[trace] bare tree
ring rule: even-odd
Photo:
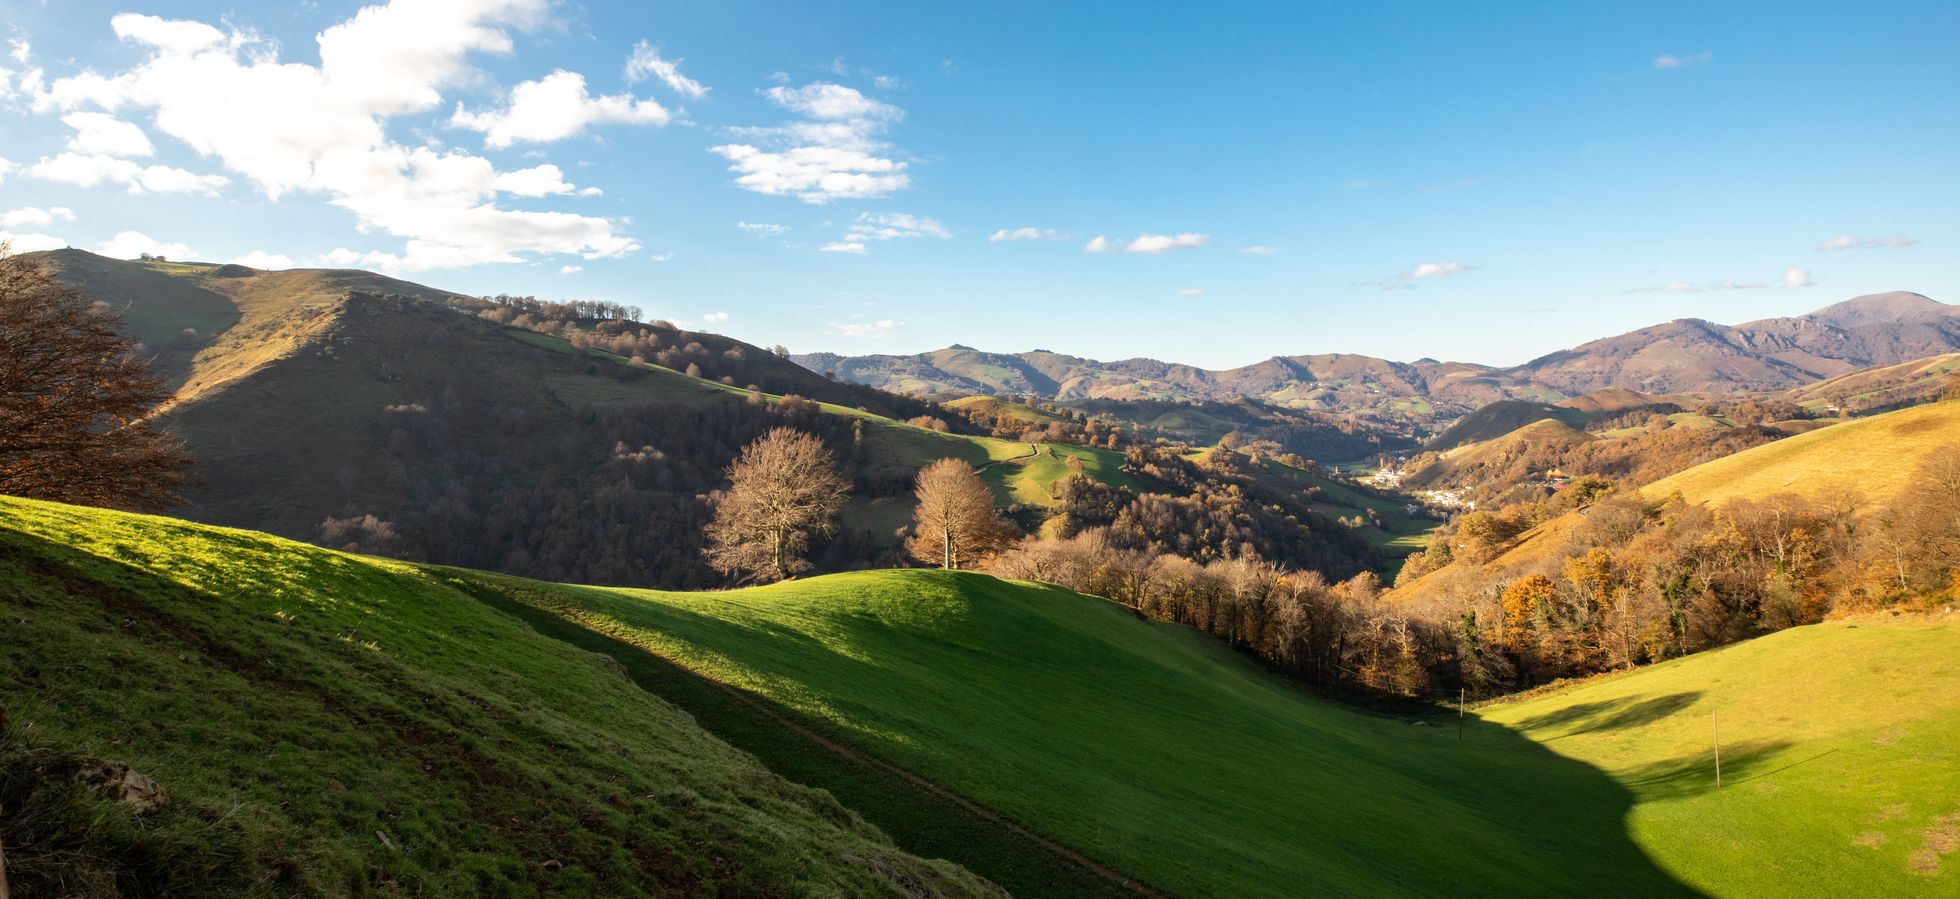
[[[706,558],[716,570],[750,581],[765,582],[784,579],[809,566],[801,557],[812,537],[830,533],[850,485],[837,473],[833,456],[820,439],[792,428],[775,428],[749,445],[727,472],[732,485],[717,501],[715,518],[709,526]]]
[[[945,569],[958,570],[964,561],[1001,550],[1013,540],[1015,531],[995,512],[992,492],[970,465],[958,459],[946,458],[927,466],[918,476],[915,494],[918,500],[915,522],[916,533],[909,543],[911,552],[922,561],[937,562]]]
[[[72,287],[60,283],[38,258],[7,254],[0,245],[0,493],[131,510],[155,510],[174,505],[190,461],[173,437],[154,429],[147,416],[169,393],[133,352],[136,345],[114,332],[118,319]]]

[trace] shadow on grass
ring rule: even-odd
[[[1620,730],[1647,724],[1672,715],[1693,705],[1704,695],[1702,691],[1685,691],[1648,698],[1633,697],[1597,702],[1579,703],[1517,722],[1516,727],[1525,733],[1560,728],[1565,732],[1545,739],[1554,740],[1591,732]]]
[[[1712,744],[1708,751],[1655,762],[1622,772],[1619,779],[1644,800],[1686,798],[1717,790],[1715,755]],[[1806,759],[1779,765],[1779,756],[1795,744],[1780,740],[1753,740],[1722,747],[1720,755],[1721,789],[1726,789],[1821,757],[1829,752]]]
[[[1132,897],[1146,894],[1073,861],[1039,842],[882,766],[840,752],[782,723],[790,720],[807,727],[815,724],[759,695],[720,684],[649,651],[513,597],[527,592],[520,582],[500,578],[492,581],[458,569],[450,572],[462,576],[459,588],[488,606],[522,620],[539,633],[616,660],[635,684],[688,712],[704,728],[726,742],[754,756],[776,774],[803,785],[823,789],[887,834],[900,848],[914,855],[950,860],[1022,897]],[[805,634],[778,627],[758,628],[703,617],[701,625],[730,634],[739,631],[759,631],[784,648],[801,644],[806,651],[830,652]],[[553,606],[560,597],[540,594],[529,598]]]
[[[1325,814],[1330,845],[1299,858],[1268,857],[1264,863],[1310,876],[1299,888],[1313,893],[1493,895],[1566,895],[1592,890],[1644,896],[1697,895],[1654,864],[1628,834],[1625,822],[1636,796],[1597,768],[1557,755],[1515,730],[1471,719],[1462,742],[1438,739],[1435,731],[1410,729],[1405,739],[1388,720],[1376,719],[1396,752],[1358,746],[1340,763],[1358,770],[1327,770],[1330,779],[1366,779],[1376,767],[1427,788],[1420,807],[1391,799]],[[542,633],[616,659],[642,687],[689,711],[703,726],[789,779],[829,791],[913,854],[950,859],[1022,896],[1118,895],[1128,891],[1043,844],[873,764],[851,759],[784,725],[789,721],[875,757],[874,745],[753,693],[718,684],[639,646],[560,616],[565,594],[504,579],[465,576],[472,596],[529,623]],[[912,644],[891,660],[847,656],[800,631],[768,624],[739,623],[660,604],[628,625],[687,634],[688,642],[714,652],[743,651],[742,662],[764,678],[800,681],[819,671],[830,686],[906,691],[903,679],[939,653],[964,654],[975,650],[939,635],[912,635],[939,645]],[[1237,732],[1163,733],[1202,772],[1202,752],[1242,741],[1269,748],[1302,738],[1302,729],[1248,719]],[[1592,709],[1559,722],[1620,728],[1691,705],[1700,694],[1677,695]],[[1311,799],[1276,796],[1245,806],[1242,782],[1216,793],[1218,804],[1250,811],[1266,805],[1298,825],[1302,815],[1282,809]],[[854,635],[849,645],[882,645],[868,636],[892,626],[872,616],[846,615],[837,622]],[[1001,650],[1003,664],[1022,663],[1019,647],[1042,638],[986,633],[979,642]],[[1062,741],[1054,764],[1102,764],[1100,750]],[[1010,714],[1041,721],[1063,713],[1030,696]],[[1216,720],[1184,721],[1174,716],[1158,721],[1173,732],[1215,726]],[[972,609],[972,628],[1002,629],[983,609]],[[1148,711],[1151,696],[1111,697],[1112,701]],[[1137,784],[1138,789],[1184,791],[1204,784]],[[1001,714],[998,702],[974,705],[973,715]],[[1305,761],[1317,753],[1312,747],[1280,756]],[[1378,844],[1366,834],[1394,831],[1401,836]],[[1087,808],[1059,813],[1094,816]],[[1276,688],[1297,689],[1275,677]],[[610,612],[603,602],[586,610]]]

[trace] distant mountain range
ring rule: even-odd
[[[1508,368],[1425,359],[1407,363],[1351,354],[1284,356],[1234,369],[1213,370],[1143,358],[1103,362],[1042,350],[1010,354],[990,353],[959,345],[918,355],[843,356],[827,353],[796,355],[793,360],[820,373],[893,391],[923,394],[1028,394],[1062,401],[1087,399],[1225,401],[1248,398],[1290,409],[1360,413],[1408,421],[1440,421],[1501,399],[1553,402],[1609,387],[1664,394],[1729,393],[1797,388],[1867,366],[1887,365],[1960,350],[1960,309],[1914,293],[1898,291],[1858,297],[1799,317],[1766,319],[1733,326],[1687,318],[1595,341]]]

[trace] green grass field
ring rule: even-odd
[[[1606,771],[1637,798],[1629,823],[1631,835],[1662,868],[1697,889],[1726,897],[1960,895],[1960,730],[1960,614],[1933,619],[1873,617],[1798,628],[1537,697],[1481,708],[1487,720],[1516,729],[1561,755]],[[1722,750],[1722,787],[1714,785],[1714,744],[1718,724]]]
[[[613,660],[564,644],[454,588],[442,574],[392,562],[347,556],[248,532],[0,497],[0,695],[13,724],[0,738],[0,785],[8,871],[17,895],[582,895],[600,892],[748,895],[916,895],[917,888],[983,895],[990,887],[958,868],[909,856],[827,795],[781,779],[702,729],[685,713],[636,686]],[[33,775],[50,754],[123,760],[170,792],[171,805],[138,823],[119,805],[91,802]]]
[[[253,533],[30,501],[0,499],[0,670],[14,727],[0,742],[0,792],[17,783],[23,745],[125,760],[172,791],[172,807],[138,826],[112,805],[83,807],[58,856],[8,842],[17,884],[60,866],[177,872],[181,892],[277,895],[295,892],[577,893],[638,883],[647,891],[836,895],[983,892],[986,884],[929,856],[951,858],[1023,895],[1120,895],[1123,874],[1177,895],[1939,895],[1960,887],[1960,619],[1867,619],[1816,626],[1477,709],[1460,738],[1446,708],[1370,715],[1305,693],[1203,635],[1056,588],[932,570],[861,572],[730,592],[688,594],[560,585],[343,555]],[[1711,713],[1722,721],[1723,787],[1714,788]],[[1114,870],[1102,874],[1069,859],[1071,850]]]
[[[750,590],[692,594],[585,588],[532,592],[527,601],[753,694],[836,737],[924,775],[1159,888],[1186,895],[1569,895],[1595,883],[1617,882],[1648,896],[1681,892],[1624,835],[1630,794],[1588,766],[1568,762],[1505,729],[1474,724],[1465,742],[1449,729],[1360,714],[1304,694],[1209,638],[1178,626],[1140,620],[1118,606],[1048,587],[1002,582],[983,575],[904,570],[837,575]]]

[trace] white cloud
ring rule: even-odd
[[[826,334],[857,338],[881,338],[887,336],[895,329],[904,323],[889,318],[873,322],[827,323]]]
[[[1785,271],[1782,282],[1784,287],[1794,289],[1815,286],[1815,282],[1812,278],[1811,271],[1807,268],[1796,266],[1788,266]]]
[[[17,167],[12,161],[0,156],[0,183],[4,183],[6,176]]]
[[[1383,185],[1382,181],[1374,179],[1355,179],[1343,183],[1342,187],[1345,189],[1356,190],[1377,188]]]
[[[867,251],[865,244],[861,242],[834,241],[820,245],[819,250],[823,252],[851,254],[863,254]]]
[[[952,236],[937,220],[903,213],[885,213],[867,212],[861,213],[845,234],[845,240],[851,242],[881,241],[927,237],[945,239]]]
[[[132,195],[146,192],[167,193],[198,193],[215,196],[218,190],[229,183],[229,179],[221,175],[198,175],[176,167],[159,165],[143,166],[132,161],[99,154],[87,155],[71,152],[44,158],[24,170],[29,176],[89,188],[105,183],[123,184]]]
[[[94,107],[111,112],[127,105],[154,111],[155,131],[179,140],[276,199],[292,192],[317,194],[354,215],[357,228],[402,239],[396,251],[337,250],[321,258],[397,272],[522,260],[526,254],[573,254],[586,258],[621,255],[639,249],[613,219],[550,211],[513,210],[496,206],[496,194],[561,189],[536,169],[499,184],[500,174],[488,160],[460,152],[444,152],[436,142],[407,147],[388,137],[389,118],[437,110],[447,88],[485,83],[487,76],[468,62],[473,53],[508,54],[514,48],[509,31],[542,25],[550,0],[393,0],[364,8],[318,35],[320,65],[280,62],[278,45],[245,30],[121,15],[111,23],[125,40],[148,49],[148,58],[131,69],[106,75],[86,72],[31,90],[36,110]],[[530,107],[514,102],[518,117],[482,112],[496,122],[500,139],[528,139],[569,127],[562,118],[523,115]],[[146,190],[183,189],[189,173],[144,170],[140,178],[82,157],[67,162],[70,169],[94,168]],[[636,105],[621,113],[604,98],[588,98],[572,118],[650,115]]]
[[[151,46],[165,54],[179,56],[189,55],[225,42],[227,34],[212,26],[192,21],[166,20],[155,16],[130,13],[123,13],[112,18],[111,27],[120,39]]]
[[[781,235],[789,231],[789,227],[782,224],[739,222],[735,226],[757,237],[764,237]]]
[[[11,229],[30,227],[46,227],[58,221],[72,222],[76,219],[73,211],[64,207],[39,208],[35,207],[24,207],[0,213],[0,228]]]
[[[82,154],[122,157],[144,157],[154,154],[154,147],[139,126],[100,112],[73,112],[62,117],[62,122],[78,133],[66,144],[69,150]]]
[[[237,264],[257,269],[274,270],[290,269],[294,267],[293,261],[288,255],[272,253],[262,250],[255,250],[228,261],[232,264]]]
[[[1419,280],[1444,277],[1477,270],[1477,266],[1470,265],[1455,261],[1422,263],[1405,272],[1363,283],[1371,284],[1383,290],[1405,290],[1412,289],[1416,286],[1414,282]]]
[[[988,238],[992,242],[1017,241],[1043,241],[1066,240],[1066,236],[1050,229],[1031,227],[1023,227],[1012,229],[999,229]]]
[[[98,244],[96,252],[106,256],[128,259],[137,257],[145,253],[181,258],[190,256],[193,252],[186,244],[161,241],[134,230],[127,230],[119,233],[109,240]]]
[[[905,114],[898,108],[867,97],[853,88],[816,81],[801,88],[771,87],[761,93],[772,102],[804,118],[778,127],[733,129],[735,134],[754,142],[722,144],[709,149],[730,162],[729,171],[738,174],[733,184],[742,189],[769,195],[794,197],[807,203],[820,204],[840,199],[885,197],[910,185],[906,163],[889,158],[890,146],[875,137]]]
[[[1178,291],[1178,295],[1182,297],[1196,297],[1205,294],[1205,288],[1186,288]]]
[[[1254,255],[1272,255],[1285,252],[1282,249],[1263,245],[1253,245],[1241,249],[1239,252]]]
[[[659,55],[658,49],[641,40],[636,45],[625,66],[624,77],[629,84],[637,83],[650,77],[658,79],[676,93],[691,99],[698,99],[706,95],[708,88],[681,73],[679,67],[682,60],[666,60]]]
[[[1821,252],[1831,252],[1850,249],[1902,248],[1913,245],[1916,241],[1901,234],[1895,234],[1880,238],[1863,238],[1850,234],[1843,234],[1824,241],[1816,248]]]
[[[584,75],[559,69],[538,80],[524,82],[513,88],[503,110],[475,113],[458,104],[449,125],[484,133],[486,146],[503,149],[520,142],[547,143],[582,134],[588,126],[610,123],[666,125],[672,115],[655,100],[634,98],[631,94],[592,96],[588,93]]]
[[[524,197],[558,196],[576,194],[580,196],[594,196],[601,192],[595,188],[579,189],[564,180],[562,170],[554,164],[546,163],[534,167],[495,174],[493,184],[497,190]]]
[[[23,64],[28,63],[31,55],[31,45],[26,39],[17,36],[9,39],[10,50],[8,55],[16,62]]]
[[[665,263],[671,261],[674,257],[674,253],[670,251],[669,252],[655,253],[650,256],[651,261],[658,263]]]
[[[1401,276],[1406,279],[1418,279],[1447,276],[1475,270],[1476,267],[1453,261],[1438,263],[1423,263]]]
[[[1653,67],[1657,69],[1666,69],[1677,68],[1710,62],[1713,57],[1712,52],[1704,51],[1698,53],[1679,56],[1668,54],[1662,54],[1653,59]]]
[[[69,246],[68,240],[55,236],[41,233],[17,233],[4,229],[0,229],[0,246],[5,246],[11,252],[21,253],[60,249]]]
[[[1194,233],[1184,233],[1175,235],[1144,234],[1123,245],[1120,241],[1113,242],[1100,234],[1085,244],[1083,251],[1089,253],[1105,253],[1160,254],[1174,249],[1203,247],[1209,242],[1209,235]]]
[[[567,275],[576,274],[583,271],[583,267],[578,265],[564,265],[559,268],[560,275]]]
[[[702,315],[702,322],[710,324],[719,324],[728,322],[731,316],[725,312],[712,312]]]

